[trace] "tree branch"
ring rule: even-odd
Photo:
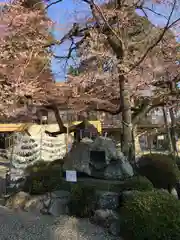
[[[120,106],[115,110],[114,111],[107,108],[98,108],[98,107],[96,108],[90,109],[94,111],[108,113],[112,115],[117,115],[122,112],[122,107]]]
[[[167,20],[169,19],[164,15],[158,12],[157,12],[150,8],[148,7],[140,6],[136,8],[143,10],[144,9],[145,9],[153,13],[158,16],[165,18]]]
[[[142,63],[147,56],[149,52],[153,50],[153,48],[157,46],[160,43],[166,32],[177,20],[173,22],[173,23],[169,25],[170,21],[174,11],[176,4],[176,0],[174,0],[174,2],[169,16],[165,27],[164,28],[162,32],[156,41],[150,46],[148,48],[145,52],[143,56],[134,64],[128,72],[128,73],[135,69],[138,66]]]
[[[56,1],[51,3],[46,6],[45,9],[47,9],[53,5],[54,5],[63,1],[64,0],[58,0]]]
[[[72,27],[60,40],[56,40],[48,44],[44,45],[45,48],[54,46],[55,45],[60,45],[66,41],[66,40],[73,39],[73,37],[84,37],[84,32],[89,29],[87,27],[80,29],[78,24],[76,23],[74,23]]]

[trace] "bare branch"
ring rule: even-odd
[[[45,9],[47,9],[53,5],[57,4],[63,1],[64,0],[58,0],[56,1],[55,1],[47,5]]]
[[[132,66],[128,72],[128,73],[130,72],[142,63],[147,56],[149,52],[153,50],[153,48],[157,46],[160,43],[164,36],[167,30],[173,25],[175,21],[170,25],[169,24],[171,20],[172,16],[176,6],[176,0],[174,0],[174,2],[170,13],[165,27],[164,28],[162,32],[156,41],[150,46],[148,48],[140,59]]]
[[[143,6],[139,6],[136,8],[143,10],[147,10],[153,13],[158,16],[165,18],[167,20],[169,19],[164,15],[160,13],[155,11],[152,9],[148,7]]]

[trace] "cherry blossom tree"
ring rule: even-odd
[[[157,12],[152,8],[148,8],[150,1],[107,1],[100,4],[92,0],[81,0],[88,5],[92,16],[84,22],[75,22],[70,30],[59,42],[62,44],[67,40],[71,42],[67,56],[54,56],[59,59],[65,59],[70,58],[73,51],[77,48],[77,55],[80,56],[80,74],[77,76],[69,76],[69,84],[74,85],[76,99],[79,99],[85,106],[89,105],[98,110],[109,111],[115,114],[122,111],[123,139],[123,153],[131,159],[133,142],[132,133],[132,111],[134,107],[134,102],[138,97],[139,107],[133,113],[134,117],[134,121],[140,118],[139,112],[145,114],[154,106],[163,104],[169,98],[169,94],[166,90],[162,93],[159,93],[157,87],[154,87],[155,83],[164,78],[164,70],[169,73],[169,81],[175,81],[179,78],[177,64],[175,64],[176,56],[176,42],[171,30],[174,27],[178,28],[179,18],[174,20],[172,17],[176,9],[179,8],[179,2],[175,0],[171,1],[160,1],[153,3],[165,6],[168,5],[170,10],[168,16],[164,16],[165,20],[165,26],[160,28],[150,23],[148,17],[148,11],[153,12],[154,16],[159,16],[163,17],[161,13]],[[149,96],[143,96],[139,98],[139,90],[147,88]],[[135,10],[141,10],[145,16],[141,17],[136,14]],[[114,106],[113,101],[119,99],[119,104]],[[47,7],[62,1],[51,2]]]
[[[47,103],[50,89],[55,90],[53,86],[52,76],[50,68],[51,52],[46,48],[53,39],[50,33],[52,22],[47,17],[44,5],[41,2],[34,0],[29,1],[25,0],[14,0],[14,1],[1,5],[0,24],[0,103],[0,116],[5,118],[6,120],[11,117],[17,117],[22,111],[24,115],[30,114],[25,106],[28,99],[32,100],[34,104]]]

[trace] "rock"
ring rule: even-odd
[[[171,193],[174,197],[178,199],[178,194],[175,188],[174,187],[171,191]]]
[[[165,189],[161,188],[163,189],[159,189],[164,192],[169,193],[167,189]]]
[[[90,151],[90,164],[92,168],[92,170],[101,170],[105,168],[107,166],[106,161],[105,151],[96,151],[92,150],[94,151]]]
[[[121,167],[124,177],[126,178],[134,176],[134,172],[132,167],[130,163],[126,159],[122,157],[121,160]]]
[[[49,207],[51,203],[51,199],[49,199],[51,198],[47,199],[43,201],[44,205],[45,208],[49,208]]]
[[[30,212],[39,212],[37,213],[42,212],[40,211],[44,208],[43,199],[44,201],[44,196],[36,196],[32,197],[26,202],[24,206],[24,210]]]
[[[91,176],[98,179],[105,179],[104,174],[104,169],[99,170],[95,170],[97,169],[91,167]]]
[[[122,171],[121,166],[121,162],[116,162],[114,161],[110,163],[106,168],[104,172],[104,177],[105,179],[116,180],[123,180],[125,177]]]
[[[175,186],[178,196],[178,199],[180,199],[180,182],[177,182]]]
[[[171,194],[176,198],[179,199],[177,191],[175,188],[173,188],[170,193]],[[166,189],[159,189],[162,191],[166,193],[168,193],[170,192]]]
[[[63,214],[67,214],[69,213],[68,204],[70,200],[70,193],[68,191],[64,191],[62,190],[60,191],[55,191],[51,193],[51,200],[50,205],[48,209],[48,211],[51,215],[56,216],[56,217],[61,215]]]
[[[47,210],[49,209],[43,208],[40,210],[40,213],[43,215],[50,215],[49,211]]]
[[[95,139],[95,140],[92,144],[92,150],[102,151],[106,152],[105,153],[106,164],[109,164],[111,160],[116,159],[118,159],[118,153],[116,148],[116,144],[114,143],[112,139],[105,137],[100,136]]]
[[[54,216],[59,216],[62,214],[68,214],[68,204],[70,200],[70,193],[67,191],[54,191],[54,192],[44,195],[31,197],[24,205],[23,209],[26,211],[36,212],[44,214],[50,214]]]
[[[94,215],[91,220],[93,221],[93,223],[97,224],[105,228],[112,234],[116,236],[119,236],[120,232],[120,218],[118,214],[114,211],[107,209],[99,209],[95,211]]]
[[[99,191],[97,192],[98,200],[98,204],[97,202],[98,208],[103,209],[107,209],[114,210],[118,208],[119,204],[119,194],[114,192],[107,192]]]
[[[64,171],[69,170],[75,170],[81,172],[83,172],[89,175],[91,175],[90,162],[90,155],[91,143],[87,142],[80,142],[73,146],[71,150],[68,154],[64,159],[63,169]]]
[[[58,198],[65,201],[66,202],[68,202],[70,199],[70,192],[62,190],[56,190],[58,191],[54,191],[50,194],[51,196],[51,198]]]
[[[68,207],[66,203],[65,203],[60,199],[56,198],[58,199],[53,199],[51,204],[48,210],[48,213],[56,217],[60,216],[61,215],[65,215],[69,213]]]
[[[117,148],[117,159],[120,159],[125,161],[126,159],[126,158],[119,148]]]
[[[114,161],[111,162],[107,167],[104,172],[104,175],[105,179],[119,180],[123,180],[134,175],[132,166],[130,164],[128,161],[124,161],[122,158],[122,160]]]
[[[111,215],[112,215],[112,211],[111,210],[99,209],[95,211],[94,215],[91,220],[95,223],[104,226],[102,227],[106,227],[107,226],[107,222],[106,222],[108,217]]]
[[[108,232],[113,235],[116,236],[120,236],[120,223],[117,219],[117,221],[112,222],[109,227]]]
[[[26,204],[29,199],[30,201],[30,195],[27,193],[24,192],[20,192],[12,196],[10,196],[6,202],[5,206],[9,208],[16,209],[24,209],[25,205]]]
[[[117,179],[121,180],[125,178],[133,176],[133,170],[129,162],[125,160],[125,158],[122,153],[117,150],[115,144],[112,139],[104,137],[97,137],[94,142],[91,139],[85,138],[79,143],[75,144],[71,150],[68,154],[64,159],[63,169],[64,171],[69,170],[75,170],[79,172],[85,173],[91,176],[100,178],[109,179]]]

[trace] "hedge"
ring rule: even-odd
[[[141,192],[135,191],[132,197],[125,202],[124,206],[120,209],[121,221],[121,233],[125,240],[161,240],[176,240],[180,239],[180,202],[170,194],[159,190],[155,190],[153,191],[145,192]]]
[[[146,154],[148,155],[144,155],[139,159],[137,171],[140,175],[147,177],[153,184],[155,188],[161,188],[166,189],[170,191],[176,184],[179,181],[180,177],[180,172],[177,165],[175,161],[172,157],[168,155],[158,154]]]

